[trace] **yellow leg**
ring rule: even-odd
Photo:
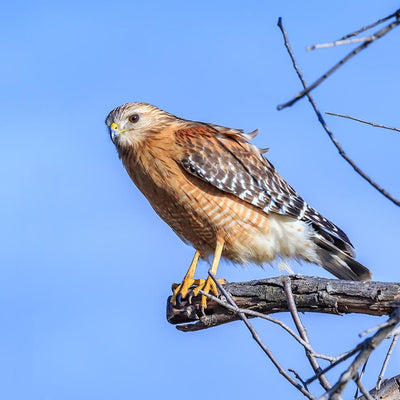
[[[176,306],[176,300],[178,295],[180,294],[182,298],[186,297],[189,289],[192,285],[197,284],[201,284],[201,280],[194,280],[194,276],[200,255],[200,251],[196,251],[195,255],[189,268],[181,284],[180,284],[175,287],[173,285],[174,291],[173,289],[173,294],[171,299],[171,303]]]
[[[198,295],[200,290],[202,290],[207,293],[211,293],[218,297],[218,290],[216,285],[212,278],[209,275],[204,284],[199,285],[193,290],[194,296]],[[210,270],[214,276],[216,275],[218,267],[221,257],[224,245],[224,240],[217,240],[217,242],[215,250],[211,268]],[[206,306],[207,297],[203,295],[201,300],[201,304],[204,308],[208,307]]]

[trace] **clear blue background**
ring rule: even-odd
[[[98,1],[38,2],[17,1],[3,5],[0,38],[3,58],[0,67],[1,153],[0,392],[1,399],[63,400],[159,398],[172,399],[181,396],[239,399],[257,396],[267,398],[301,398],[300,394],[283,380],[239,322],[192,334],[180,333],[165,320],[165,306],[171,283],[181,281],[193,254],[157,216],[126,175],[108,135],[103,119],[113,107],[129,101],[147,101],[181,117],[252,130],[260,127],[256,145],[272,148],[267,157],[308,202],[346,231],[354,243],[359,260],[373,270],[374,280],[399,281],[399,210],[352,171],[333,148],[306,100],[278,113],[276,105],[290,99],[300,88],[276,24],[281,15],[300,65],[310,83],[353,48],[345,46],[306,53],[306,45],[332,41],[397,9],[397,1],[278,2],[232,1],[215,2],[157,1]],[[343,113],[400,128],[398,105],[400,60],[399,28],[369,47],[312,93],[322,110]],[[400,198],[399,134],[332,117],[326,119],[350,156],[388,191]],[[336,355],[359,342],[357,333],[384,320],[376,317],[311,315],[302,316],[316,350]],[[253,321],[261,336],[286,368],[295,368],[305,379],[311,375],[302,348],[279,329],[261,321]],[[219,275],[233,282],[280,275],[278,269],[221,265]],[[366,386],[372,388],[389,341],[370,360],[365,379]],[[324,270],[314,265],[294,265],[295,271],[310,275],[329,276]],[[397,350],[388,367],[388,378],[399,372],[399,354]],[[205,277],[208,266],[202,263],[197,275]]]

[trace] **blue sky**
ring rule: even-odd
[[[154,212],[126,175],[105,129],[104,118],[113,107],[129,101],[147,101],[184,118],[206,121],[247,130],[261,129],[255,144],[271,148],[268,157],[289,183],[297,189],[308,202],[346,231],[356,247],[358,259],[373,271],[374,280],[398,281],[399,209],[371,188],[342,160],[325,135],[306,100],[278,113],[276,105],[289,99],[301,89],[275,24],[281,15],[299,63],[309,83],[350,50],[347,46],[306,53],[306,45],[328,42],[396,10],[396,1],[276,2],[205,1],[200,3],[177,1],[165,2],[105,1],[34,2],[18,1],[4,5],[0,39],[3,56],[0,66],[2,127],[0,204],[2,212],[0,294],[0,397],[6,399],[56,400],[157,398],[174,399],[182,391],[233,400],[263,395],[269,398],[301,398],[294,390],[283,380],[251,339],[244,326],[238,322],[190,335],[179,332],[165,320],[165,306],[171,283],[181,281],[194,251],[182,243]],[[400,128],[398,109],[399,31],[395,30],[352,60],[313,93],[322,111],[343,113]],[[400,197],[398,152],[399,134],[327,116],[328,123],[351,157],[394,196]],[[359,332],[382,321],[378,317],[303,315],[309,334],[318,351],[338,354],[357,344]],[[254,322],[264,340],[287,368],[294,368],[305,377],[311,376],[302,349],[278,329],[258,320]],[[236,267],[223,263],[218,274],[232,282],[279,275],[278,268]],[[371,387],[388,343],[371,360],[364,382]],[[295,271],[310,275],[330,276],[316,265],[294,265]],[[387,377],[396,374],[400,367],[398,349],[388,368]],[[197,274],[205,277],[208,266],[202,263]]]

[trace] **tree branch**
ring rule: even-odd
[[[298,313],[293,294],[291,286],[291,282],[290,278],[286,276],[283,279],[285,293],[289,310],[296,327],[300,335],[303,340],[310,344],[310,343],[306,329],[303,324]],[[306,355],[309,360],[311,366],[317,375],[321,370],[321,369],[316,358],[311,351],[305,348]],[[324,374],[319,374],[318,379],[322,387],[326,390],[329,390],[332,386]]]
[[[390,379],[386,380],[382,385],[380,389],[374,389],[370,391],[370,395],[375,399],[398,400],[400,396],[400,374]],[[362,396],[356,400],[366,400],[366,397]]]
[[[342,158],[346,160],[353,168],[358,174],[368,182],[377,190],[383,195],[395,204],[400,207],[400,200],[396,199],[362,170],[358,167],[356,163],[348,156],[339,142],[333,134],[331,130],[328,126],[324,119],[315,102],[309,92],[305,92],[305,96],[306,95],[323,128],[338,151]],[[279,18],[278,25],[282,33],[284,40],[284,44],[287,50],[292,62],[294,68],[305,90],[307,89],[307,85],[303,76],[296,62],[292,49],[291,49],[286,31],[283,26],[281,18]],[[400,23],[400,19],[396,20]]]
[[[400,129],[393,127],[389,127],[385,125],[375,123],[364,120],[347,115],[334,113],[330,112],[325,112],[325,114],[349,119],[362,123],[375,127],[377,127],[395,131],[400,133]]]
[[[361,45],[357,47],[338,62],[318,79],[313,83],[300,92],[291,100],[286,103],[282,104],[277,107],[278,110],[282,110],[284,108],[289,107],[305,96],[314,89],[326,79],[334,72],[342,66],[349,60],[372,44],[375,41],[379,39],[385,35],[400,24],[400,19],[397,18],[397,14],[395,13],[392,15],[396,15],[396,20],[391,23],[380,30],[371,36],[368,41],[364,41]],[[282,23],[280,22],[277,24],[279,25]]]
[[[371,353],[387,336],[400,321],[400,309],[397,309],[389,320],[387,326],[384,327],[378,330],[376,334],[364,342],[366,344],[346,371],[342,373],[337,383],[322,396],[318,399],[321,400],[329,396],[329,399],[338,400],[341,394],[350,380],[356,378],[358,371],[362,364],[366,362]]]
[[[240,309],[266,314],[289,311],[285,293],[283,279],[290,279],[293,296],[298,312],[314,312],[340,315],[350,313],[359,313],[371,315],[390,315],[398,306],[400,299],[400,283],[380,282],[359,282],[320,278],[297,275],[292,275],[288,277],[278,277],[247,282],[229,283],[222,285]],[[212,300],[208,300],[207,309],[202,312],[200,296],[183,300],[178,306],[172,306],[168,298],[167,309],[167,318],[170,323],[177,325],[177,329],[185,332],[202,330],[234,321],[239,319],[237,313]],[[255,315],[248,315],[249,319]]]

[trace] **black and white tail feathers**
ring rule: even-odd
[[[371,272],[365,267],[354,259],[355,254],[351,242],[345,233],[339,228],[316,211],[313,207],[308,206],[304,218],[310,222],[316,233],[313,241],[318,246],[316,250],[321,262],[321,266],[339,279],[347,280],[362,281],[371,280]]]
[[[317,234],[313,240],[317,247],[317,253],[321,261],[321,266],[336,277],[343,280],[364,281],[371,280],[371,272],[365,267],[354,259],[354,253],[348,244],[334,237],[329,240],[325,237],[329,235],[326,232],[324,236]]]

